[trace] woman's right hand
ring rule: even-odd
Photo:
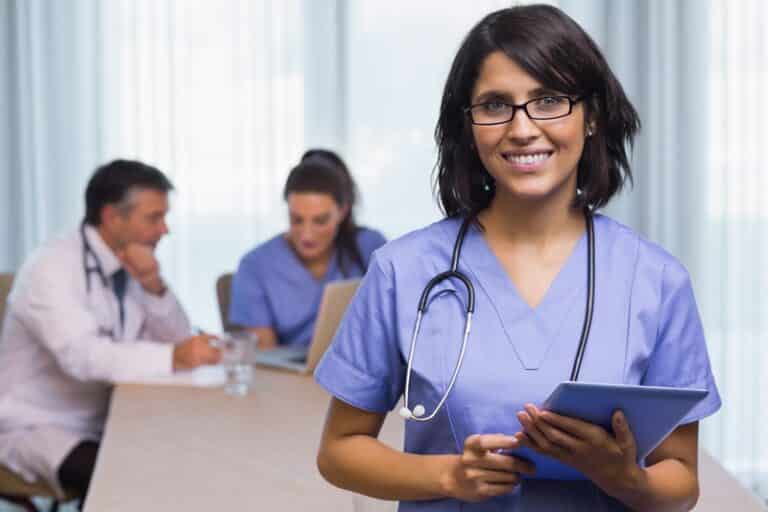
[[[278,347],[278,338],[276,332],[270,327],[255,327],[246,329],[252,334],[255,335],[258,341],[257,346],[257,350],[272,350]]]
[[[502,453],[498,451],[520,448],[519,441],[514,437],[501,434],[470,435],[465,441],[463,454],[452,458],[444,478],[446,491],[449,496],[462,501],[478,502],[509,493],[520,483],[521,474],[532,474],[536,471],[533,463]]]

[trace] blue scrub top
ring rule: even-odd
[[[233,277],[229,318],[231,323],[247,327],[270,327],[276,331],[280,345],[306,346],[310,343],[324,287],[328,282],[361,277],[366,271],[351,261],[344,260],[346,274],[342,272],[335,252],[324,277],[316,279],[299,259],[289,244],[283,233],[254,248],[241,259],[237,272]],[[374,251],[387,241],[379,232],[365,228],[360,228],[357,235],[357,243],[366,268]]]
[[[520,295],[478,229],[473,226],[467,233],[459,267],[475,284],[476,306],[462,369],[447,403],[431,422],[406,422],[405,451],[420,454],[461,453],[464,439],[473,433],[515,433],[521,429],[515,414],[528,402],[541,404],[560,381],[568,380],[581,333],[586,298],[587,246],[584,234],[538,306],[532,309]],[[721,402],[711,371],[704,336],[689,277],[683,266],[664,250],[611,219],[595,215],[596,281],[594,318],[579,381],[705,388],[711,393],[681,423],[695,422],[717,411]],[[315,379],[336,398],[363,410],[384,414],[397,405],[403,392],[407,358],[420,294],[430,278],[448,269],[460,219],[449,218],[395,240],[374,254],[370,267],[330,347],[315,372]],[[443,283],[432,294],[422,325],[413,364],[410,404],[423,404],[430,414],[445,390],[459,354],[465,318],[466,291],[460,283]],[[527,479],[513,493],[474,505],[451,500],[401,502],[399,511],[626,510],[623,505],[605,494],[590,481],[554,481]]]

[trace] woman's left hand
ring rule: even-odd
[[[526,404],[525,409],[517,414],[524,431],[516,434],[522,445],[530,448],[539,453],[556,459],[580,471],[609,494],[634,484],[643,471],[636,462],[637,452],[635,439],[623,413],[617,410],[612,417],[614,435],[597,425],[544,410],[540,410],[532,404]]]

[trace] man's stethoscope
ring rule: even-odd
[[[453,248],[451,265],[450,270],[440,273],[431,279],[422,292],[418,306],[416,321],[413,331],[407,366],[404,395],[404,405],[398,412],[403,418],[418,421],[428,421],[434,418],[444,404],[452,390],[462,365],[474,310],[475,302],[475,290],[469,278],[462,272],[458,270],[458,263],[465,236],[469,227],[474,220],[474,216],[468,216],[462,223]],[[422,404],[417,404],[413,409],[409,409],[409,396],[412,365],[422,317],[426,311],[430,292],[437,284],[450,279],[457,279],[463,283],[467,291],[467,301],[465,325],[462,344],[456,365],[446,390],[431,414],[425,416],[426,410]],[[587,265],[588,269],[588,285],[585,315],[580,340],[573,364],[570,380],[577,381],[580,370],[592,321],[595,293],[595,260],[594,225],[592,213],[587,209],[585,215],[587,230],[588,258]]]
[[[99,278],[104,288],[110,288],[110,283],[103,270],[100,260],[88,241],[85,231],[85,222],[80,225],[80,232],[82,247],[82,264],[85,278],[86,290],[89,295],[91,291],[91,275],[95,273]],[[99,334],[115,339],[115,330],[111,328],[99,326]],[[119,300],[120,325],[123,326],[125,318],[125,314],[122,301]],[[93,262],[89,265],[89,258]]]
[[[88,242],[85,231],[85,223],[82,223],[80,227],[80,233],[82,245],[82,264],[85,277],[87,294],[88,292],[90,295],[91,287],[91,274],[96,273],[100,279],[103,287],[107,288],[110,286],[99,259],[97,255]],[[89,258],[93,261],[93,265],[89,265]]]

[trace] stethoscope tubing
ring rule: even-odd
[[[466,233],[475,216],[469,216],[463,221],[454,244],[450,269],[435,276],[428,282],[421,294],[417,310],[417,314],[411,340],[406,372],[404,394],[404,403],[399,412],[404,419],[425,422],[434,418],[445,403],[453,388],[463,363],[475,307],[475,291],[472,282],[465,274],[458,270],[458,262]],[[429,296],[435,286],[448,279],[458,279],[467,289],[467,299],[465,326],[459,355],[447,387],[431,414],[424,416],[425,411],[423,405],[418,405],[412,410],[408,407],[412,370],[416,346],[423,316],[427,311]],[[578,347],[573,363],[570,380],[577,381],[579,376],[593,319],[595,292],[595,259],[594,220],[590,210],[585,208],[588,252],[587,298],[584,319]]]
[[[586,216],[587,220],[588,264],[587,288],[588,290],[585,311],[580,340],[570,376],[570,381],[578,381],[580,371],[592,322],[594,309],[595,289],[595,257],[594,222],[591,213],[587,212]]]
[[[91,288],[91,282],[90,277],[92,273],[96,272],[105,288],[109,286],[109,282],[104,274],[103,269],[97,254],[93,250],[88,241],[85,232],[85,223],[83,222],[80,227],[80,233],[82,245],[82,262],[87,293],[90,294]],[[88,260],[89,256],[94,260],[94,266],[88,266]]]

